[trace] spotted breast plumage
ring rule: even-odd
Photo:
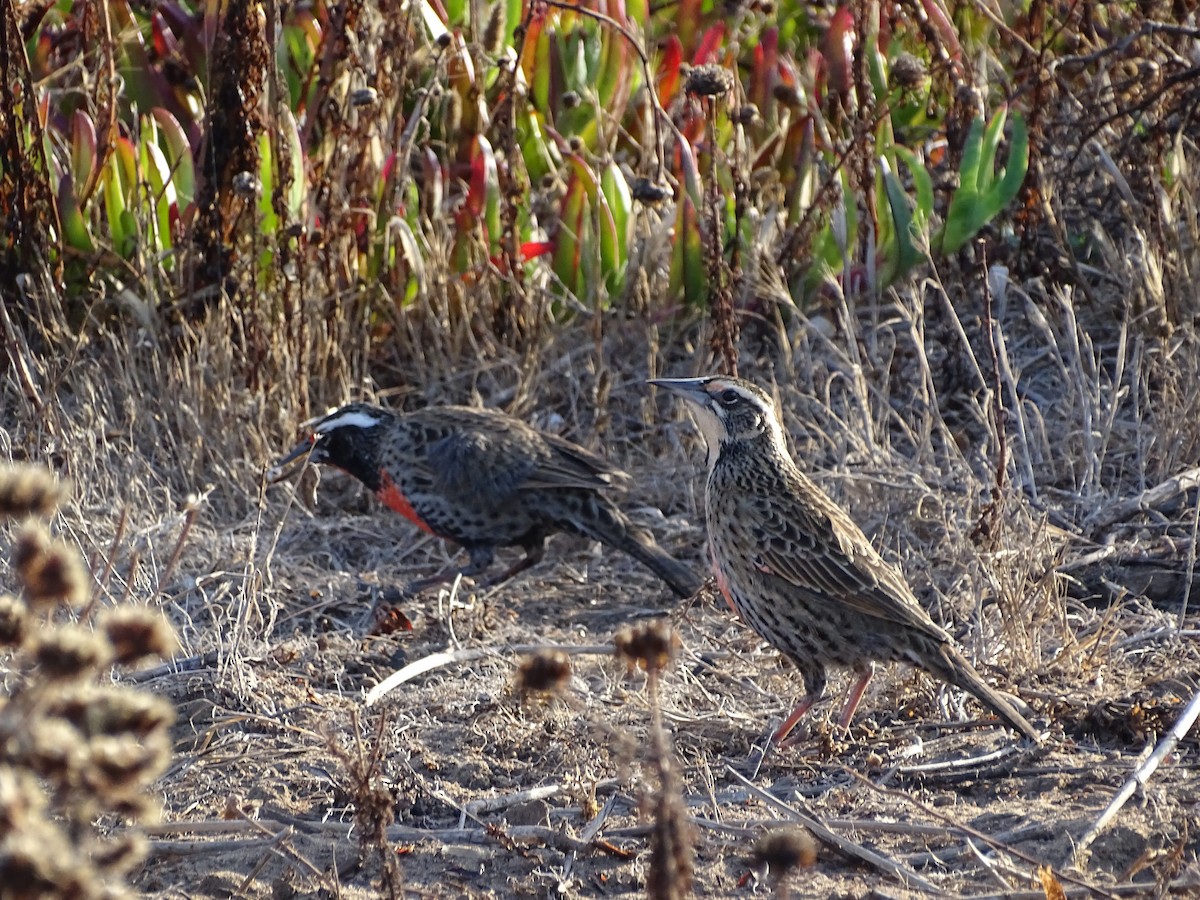
[[[455,406],[433,407],[402,414],[360,402],[340,408],[313,425],[312,434],[275,465],[274,478],[291,462],[307,454],[310,461],[332,465],[356,477],[385,504],[429,533],[457,542],[469,553],[469,564],[460,571],[467,576],[483,575],[490,567],[497,547],[520,546],[526,556],[487,584],[496,585],[543,559],[546,538],[557,531],[578,534],[624,551],[650,568],[679,596],[691,596],[702,583],[695,573],[661,549],[648,532],[636,527],[606,494],[616,482],[629,477],[589,450],[495,410]],[[446,579],[443,575],[410,585],[415,590]]]
[[[740,378],[716,377],[653,380],[688,401],[709,449],[706,499],[709,546],[719,585],[727,600],[751,628],[798,666],[807,693],[774,735],[781,742],[826,690],[828,665],[849,668],[858,674],[839,721],[848,726],[877,662],[909,662],[973,695],[1020,733],[1036,741],[1041,736],[1009,700],[982,679],[946,631],[935,623],[915,598],[900,572],[881,558],[855,522],[797,467],[789,453],[773,400],[758,387]]]

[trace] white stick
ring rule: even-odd
[[[1191,729],[1200,715],[1200,690],[1193,697],[1168,734],[1164,736],[1151,754],[1124,784],[1105,810],[1080,841],[1075,852],[1077,861],[1140,786],[1144,787],[1163,760],[1170,754]]]
[[[391,674],[368,692],[364,704],[371,706],[396,687],[422,674],[449,664],[496,656],[506,653],[534,653],[546,650],[559,650],[571,655],[612,655],[614,651],[613,645],[563,646],[551,644],[534,644],[495,648],[476,648],[437,652],[414,662]]]

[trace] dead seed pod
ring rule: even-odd
[[[115,685],[73,685],[50,698],[48,706],[51,713],[62,717],[75,727],[88,739],[101,735],[132,735],[142,740],[155,732],[165,732],[174,721],[175,715],[174,707],[161,697]]]
[[[816,844],[811,834],[805,829],[798,827],[786,827],[767,832],[758,839],[753,850],[753,863],[756,869],[766,869],[768,878],[780,897],[787,897],[787,880],[794,871],[814,864],[817,856]]]
[[[81,605],[87,599],[89,592],[89,576],[77,552],[61,540],[52,539],[42,525],[30,522],[20,531],[13,552],[13,564],[23,584],[27,600],[33,608],[64,603],[71,606]]]
[[[83,782],[101,797],[129,797],[139,791],[162,771],[169,757],[169,748],[164,741],[151,741],[141,742],[127,735],[119,737],[100,735],[87,743],[87,760],[81,772]]]
[[[149,658],[169,658],[176,652],[178,645],[174,631],[161,615],[145,607],[119,606],[105,612],[100,618],[99,625],[112,647],[114,660],[117,664],[129,666]]]
[[[37,637],[33,655],[39,671],[45,678],[56,681],[71,680],[94,674],[111,663],[112,651],[111,646],[104,638],[88,629],[73,625],[65,625],[50,629]]]
[[[516,675],[517,691],[522,703],[531,695],[557,695],[562,693],[570,679],[572,672],[568,655],[563,650],[542,650],[525,658],[518,668]]]
[[[42,817],[46,807],[46,798],[37,781],[26,769],[18,768],[8,765],[0,765],[0,835],[26,829],[29,823]]]
[[[0,598],[0,647],[15,647],[21,645],[27,632],[28,611],[24,602],[18,598],[11,595],[3,594]]]
[[[614,644],[618,657],[623,659],[631,670],[636,666],[648,672],[660,672],[665,670],[673,660],[681,644],[678,635],[665,620],[656,620],[634,626],[623,626],[614,637]]]
[[[925,64],[917,57],[910,53],[901,52],[891,61],[890,72],[891,81],[894,85],[905,90],[914,90],[922,86],[926,81],[928,74]]]
[[[671,193],[668,188],[645,177],[639,177],[631,184],[631,197],[639,202],[650,205],[658,204],[665,200]]]
[[[734,75],[726,68],[716,64],[706,64],[692,68],[685,79],[684,89],[687,94],[695,96],[712,97],[722,96],[730,91],[734,85]]]
[[[44,819],[35,819],[26,824],[25,828],[13,830],[0,836],[0,882],[5,897],[71,897],[86,898],[103,896],[102,887],[92,866],[78,856],[59,828]]]
[[[41,466],[22,464],[0,466],[0,517],[21,517],[34,515],[45,517],[52,515],[66,494],[68,487],[65,483],[57,481],[50,471]]]
[[[127,832],[117,837],[105,840],[94,839],[87,848],[87,854],[97,869],[109,874],[126,875],[146,857],[149,847],[144,836]]]
[[[74,781],[73,776],[86,761],[85,745],[78,730],[59,717],[40,716],[32,719],[22,738],[11,745],[14,752],[9,756],[15,761],[19,761],[37,774],[62,786],[70,785]]]

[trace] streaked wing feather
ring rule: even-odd
[[[436,488],[450,496],[466,497],[485,493],[499,503],[521,490],[537,488],[595,488],[608,486],[608,478],[583,461],[559,452],[549,453],[534,440],[531,445],[506,430],[498,429],[486,431],[461,428],[453,429],[439,438],[429,441],[425,464]]]
[[[762,524],[770,537],[759,545],[760,565],[771,574],[806,592],[817,594],[865,616],[918,629],[941,638],[945,633],[920,606],[898,572],[881,558],[858,527],[838,508],[822,496],[802,499],[789,491],[788,502],[774,506],[780,516]],[[788,552],[783,549],[796,543],[784,536],[783,528],[789,523],[787,531],[793,534],[797,530],[811,539],[805,552]]]

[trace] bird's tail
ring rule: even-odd
[[[929,661],[942,670],[936,673],[952,684],[968,692],[1002,718],[1015,730],[1037,743],[1041,743],[1042,735],[1017,709],[1012,700],[986,682],[957,648],[947,643],[941,646],[940,653]]]
[[[674,558],[658,546],[650,534],[636,527],[606,498],[594,494],[580,512],[579,517],[567,523],[571,530],[627,553],[649,568],[670,587],[675,594],[684,598],[694,595],[703,584],[703,580],[690,568]]]

